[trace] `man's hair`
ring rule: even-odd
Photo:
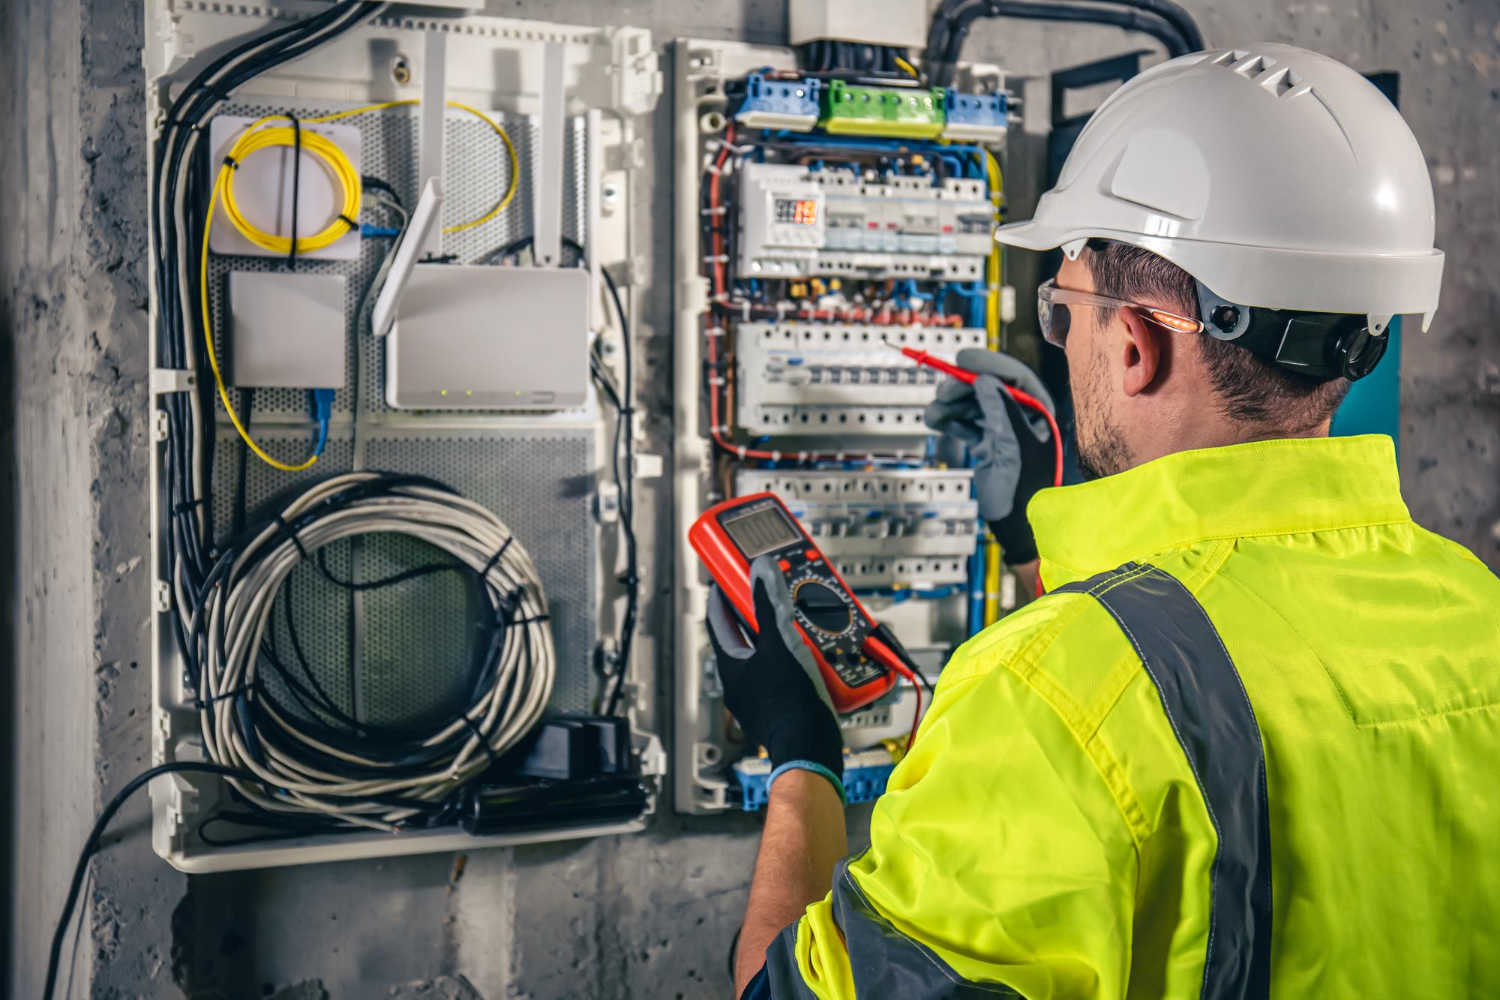
[[[1197,337],[1215,392],[1227,417],[1250,424],[1296,432],[1310,430],[1329,418],[1347,394],[1351,383],[1342,377],[1326,381],[1284,369],[1250,351],[1205,332]],[[1156,305],[1193,318],[1199,318],[1196,279],[1175,264],[1147,250],[1114,241],[1090,240],[1085,258],[1098,294]]]

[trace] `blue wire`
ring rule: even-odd
[[[327,444],[332,408],[335,396],[335,390],[331,388],[319,388],[308,391],[313,418],[318,421],[318,435],[311,455],[315,458],[321,456]]]
[[[826,148],[834,147],[876,152],[902,151],[928,153],[939,156],[961,154],[973,157],[982,157],[982,152],[978,147],[947,145],[917,140],[877,140],[825,135],[812,136],[785,130],[768,130],[770,140],[798,145],[813,145]]]
[[[945,153],[941,153],[937,155],[945,164],[949,164],[953,176],[960,177],[966,175],[966,170],[962,161],[955,155]]]

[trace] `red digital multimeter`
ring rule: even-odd
[[[763,555],[773,557],[792,595],[796,625],[813,653],[836,711],[847,713],[878,699],[895,685],[897,673],[910,677],[910,672],[888,645],[872,634],[877,626],[832,564],[824,557],[778,497],[768,492],[730,499],[705,511],[689,530],[689,541],[744,621],[756,631],[750,561]]]

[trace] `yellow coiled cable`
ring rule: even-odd
[[[257,246],[276,254],[290,254],[292,247],[292,238],[264,232],[244,217],[235,198],[234,181],[238,166],[251,155],[267,148],[295,147],[298,141],[296,128],[282,126],[263,128],[258,126],[271,118],[263,118],[241,135],[231,148],[220,168],[220,186],[226,216],[240,234]],[[301,130],[300,147],[323,162],[343,196],[337,215],[320,231],[312,235],[296,237],[296,250],[299,255],[325,249],[358,227],[362,188],[358,173],[341,147],[325,136],[311,130]]]

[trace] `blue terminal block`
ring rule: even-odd
[[[941,135],[945,139],[984,142],[998,142],[1004,139],[1008,125],[1008,106],[1005,94],[965,94],[950,88],[946,92],[946,123]]]
[[[751,128],[784,129],[801,132],[811,131],[819,121],[821,81],[813,77],[788,80],[770,78],[766,70],[747,74],[744,83],[744,97],[734,116],[736,122]]]
[[[845,752],[843,781],[849,804],[873,801],[883,794],[895,764],[890,752],[881,747],[854,753]],[[762,757],[743,758],[733,764],[733,770],[741,791],[742,807],[745,811],[757,811],[765,807],[768,801],[769,787],[768,783],[772,768],[769,760]]]

